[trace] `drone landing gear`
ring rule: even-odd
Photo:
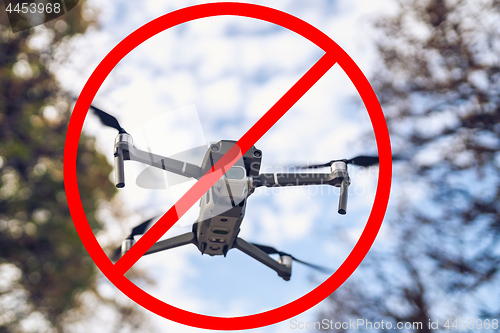
[[[277,274],[281,277],[286,281],[289,281],[291,276],[291,258],[288,256],[283,256],[280,260],[281,262],[276,261],[263,251],[254,245],[249,243],[242,239],[238,237],[235,241],[233,247],[238,249],[244,253],[255,259],[277,272]]]

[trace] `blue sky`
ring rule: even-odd
[[[214,17],[187,23],[168,30],[148,40],[124,58],[108,77],[94,100],[95,104],[118,118],[122,126],[132,133],[137,146],[144,149],[148,147],[160,154],[168,154],[222,139],[238,139],[321,57],[322,51],[310,42],[292,32],[269,23],[247,18]],[[261,312],[281,306],[307,293],[327,278],[295,263],[291,281],[285,283],[275,272],[236,250],[231,250],[226,258],[202,256],[193,245],[142,258],[136,265],[154,279],[156,285],[144,287],[150,294],[170,304],[189,311],[216,316],[238,316]],[[377,182],[377,169],[362,170],[351,167],[352,182],[347,216],[337,215],[338,192],[324,187],[288,189],[279,191],[259,190],[249,199],[247,211],[240,236],[246,240],[274,246],[299,258],[334,268],[341,264],[357,241],[371,209]],[[256,145],[263,153],[263,167],[268,173],[282,166],[328,161],[335,158],[349,158],[359,154],[376,154],[375,140],[359,142],[359,134],[371,130],[369,118],[352,83],[339,66],[335,65]],[[70,56],[59,54],[61,65],[54,69],[62,85],[77,95],[95,67],[116,44],[140,26],[167,12],[206,1],[123,1],[110,2],[91,1],[87,13],[99,12],[100,27],[67,42],[73,50]],[[373,46],[374,33],[369,22],[378,15],[392,10],[392,2],[306,0],[269,0],[250,2],[283,10],[304,20],[320,29],[334,40],[349,54],[369,78],[377,63]],[[165,212],[192,182],[162,190],[143,189],[135,184],[135,178],[145,167],[129,163],[126,168],[127,186],[119,192],[114,204],[124,206],[121,217],[112,216],[109,207],[103,205],[101,218],[107,221],[107,229],[97,236],[102,245],[118,244],[130,228],[144,219]],[[101,126],[95,117],[88,116],[83,130],[96,136],[99,150],[108,156],[111,164],[115,131]],[[152,325],[160,331],[197,332],[202,330],[181,325],[148,313]],[[195,206],[166,237],[185,232],[198,213]],[[290,321],[256,330],[260,332],[290,332]],[[313,320],[320,305],[295,318],[300,321]],[[100,287],[104,293],[120,293],[108,282],[104,280]]]

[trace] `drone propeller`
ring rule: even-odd
[[[102,124],[109,127],[114,128],[118,130],[120,134],[125,133],[127,133],[120,125],[117,119],[113,116],[107,113],[92,105],[90,107],[99,118]]]
[[[133,228],[130,234],[126,239],[127,240],[133,240],[134,236],[139,235],[141,235],[145,233],[147,229],[150,224],[155,218],[152,218],[144,222]],[[113,261],[117,261],[121,256],[122,252],[122,248],[121,246],[117,248],[116,248],[114,252],[113,251],[112,259]]]
[[[329,274],[332,273],[332,270],[328,268],[300,260],[289,254],[281,251],[279,251],[272,247],[253,243],[250,244],[252,244],[267,254],[277,254],[281,256],[288,256],[292,258],[294,260],[302,264],[312,268],[321,272]]]
[[[333,163],[338,162],[344,162],[347,164],[351,164],[364,167],[368,167],[379,163],[379,157],[377,156],[369,156],[361,155],[348,160],[344,159],[337,160],[333,160],[329,162],[322,164],[311,165],[305,166],[299,166],[295,168],[304,169],[314,169],[328,167],[332,165]]]

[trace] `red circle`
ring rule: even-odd
[[[333,40],[313,26],[289,14],[265,6],[243,3],[210,3],[184,8],[164,15],[144,25],[122,40],[101,62],[94,71],[85,85],[77,102],[69,123],[64,152],[64,180],[69,209],[78,233],[85,247],[96,264],[114,285],[134,301],[153,312],[168,319],[183,324],[204,329],[235,330],[251,329],[269,325],[291,318],[309,309],[327,297],[346,281],[365,257],[374,241],[382,223],[389,199],[392,169],[390,139],[383,112],[375,94],[367,79],[355,63]],[[179,24],[197,19],[221,15],[228,15],[248,17],[262,20],[279,25],[293,31],[310,40],[326,52],[334,53],[338,63],[353,82],[367,109],[374,129],[380,161],[379,178],[374,204],[363,232],[350,254],[334,274],[319,286],[297,300],[275,309],[252,315],[237,317],[213,317],[194,313],[174,307],[155,298],[139,288],[121,274],[117,274],[111,262],[98,243],[86,219],[78,189],[76,166],[78,144],[86,114],[95,95],[103,82],[120,60],[139,45],[156,34]]]

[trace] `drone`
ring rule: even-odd
[[[348,188],[351,182],[348,172],[348,164],[364,167],[368,167],[379,163],[378,156],[360,156],[350,159],[333,160],[328,163],[295,167],[296,170],[330,168],[330,172],[320,173],[295,172],[291,173],[260,173],[262,151],[253,146],[241,156],[231,168],[227,169],[225,173],[200,199],[200,213],[190,232],[186,233],[155,243],[144,255],[148,255],[193,243],[202,254],[226,256],[229,250],[237,249],[272,269],[285,281],[290,281],[292,262],[295,261],[325,273],[330,273],[331,269],[300,260],[290,254],[278,250],[273,247],[247,242],[238,236],[246,209],[247,199],[258,187],[271,187],[325,185],[340,187],[338,213],[344,215],[347,211]],[[182,176],[198,180],[220,160],[234,145],[237,141],[225,140],[210,144],[205,154],[201,166],[139,149],[134,146],[132,136],[123,129],[115,117],[91,105],[90,107],[104,125],[119,130],[114,145],[115,184],[117,188],[123,188],[125,184],[124,161],[135,161]],[[114,252],[112,259],[116,261],[128,251],[135,243],[134,237],[144,234],[153,221],[154,217],[138,225]],[[273,253],[279,255],[278,261],[272,258]]]

